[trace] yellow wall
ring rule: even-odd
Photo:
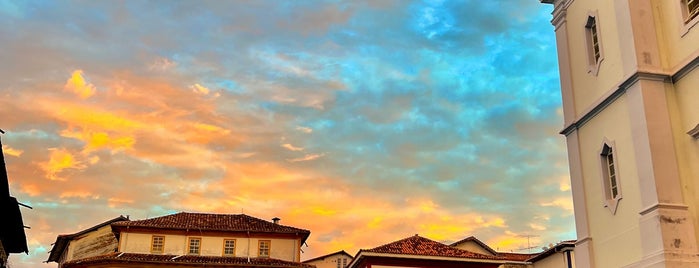
[[[270,257],[272,258],[290,261],[299,261],[298,256],[299,253],[298,240],[292,239],[251,238],[234,236],[226,237],[202,236],[196,235],[190,236],[166,234],[162,234],[164,237],[164,252],[161,254],[174,255],[186,255],[188,252],[188,242],[190,237],[194,237],[201,238],[201,250],[200,255],[207,256],[223,256],[223,243],[224,239],[235,239],[236,243],[235,256],[242,257],[258,257],[258,244],[259,240],[271,240]],[[120,235],[120,243],[119,248],[120,252],[151,254],[150,250],[152,234],[122,232]]]
[[[682,13],[680,8],[679,1],[655,0],[652,5],[657,12],[654,17],[656,22],[656,29],[660,42],[661,49],[664,54],[664,66],[672,71],[676,71],[676,67],[681,64],[686,64],[690,57],[693,58],[697,56],[697,44],[699,44],[699,24],[695,24],[693,28],[689,29],[680,21],[682,17]]]
[[[673,129],[677,154],[680,176],[685,203],[689,205],[689,209],[694,225],[695,230],[699,230],[699,195],[697,186],[699,185],[699,158],[699,141],[686,134],[686,132],[696,127],[699,122],[699,89],[699,70],[695,70],[677,82],[674,88],[668,88],[669,97],[668,101],[673,109],[671,113],[673,120]],[[699,232],[695,232],[696,238],[699,242]],[[699,28],[695,28],[693,32],[699,32]]]

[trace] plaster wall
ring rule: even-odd
[[[236,239],[235,256],[242,257],[258,257],[258,242],[261,240],[270,240],[271,242],[269,257],[289,261],[299,261],[298,257],[299,253],[298,240],[290,239],[256,238],[239,237],[191,236],[168,234],[157,234],[164,236],[164,252],[161,254],[176,255],[186,255],[188,252],[188,242],[190,237],[201,238],[201,246],[200,255],[207,256],[223,256],[224,239]],[[151,254],[151,241],[153,234],[121,232],[119,248],[120,252]]]
[[[653,0],[652,5],[655,11],[654,16],[659,43],[663,56],[663,66],[673,72],[693,58],[697,57],[697,45],[699,42],[699,18],[695,18],[691,23],[686,24],[683,18],[681,1]]]
[[[591,109],[593,105],[609,94],[622,79],[624,75],[624,67],[622,63],[622,50],[617,32],[617,16],[624,15],[615,13],[615,3],[611,1],[593,0],[573,1],[566,14],[566,28],[569,53],[570,72],[573,88],[575,118],[578,118]],[[592,13],[596,13],[597,22],[599,26],[599,33],[603,59],[596,74],[589,72],[589,66],[586,25],[588,17]]]
[[[346,265],[349,265],[352,260],[352,258],[347,256],[343,254],[334,254],[321,259],[310,262],[306,262],[306,264],[309,264],[314,265],[318,268],[337,268],[338,266],[338,259],[346,259]],[[340,260],[340,266],[338,267],[345,267],[343,266],[342,266],[342,262]]]
[[[699,164],[699,140],[694,138],[687,134],[688,131],[696,127],[699,123],[699,69],[696,69],[675,83],[674,87],[668,86],[667,91],[674,136],[675,146],[678,162],[680,181],[685,204],[687,204],[690,216],[695,230],[699,230]],[[699,242],[699,232],[695,232],[695,239]],[[699,27],[695,30],[699,31]]]
[[[590,121],[584,127],[579,129],[580,155],[583,177],[583,182],[586,193],[586,203],[589,221],[589,228],[592,246],[595,250],[594,261],[597,267],[620,267],[639,260],[642,256],[640,247],[632,247],[628,245],[640,245],[641,241],[640,237],[639,220],[640,202],[638,177],[633,144],[626,98],[622,96]],[[605,199],[600,158],[600,151],[605,140],[613,142],[616,156],[616,163],[618,171],[618,180],[622,197],[614,214],[604,204]]]

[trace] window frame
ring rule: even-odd
[[[223,247],[222,256],[233,257],[237,255],[235,253],[237,245],[237,241],[236,239],[226,238],[227,239],[223,239]],[[227,246],[227,242],[228,242],[231,241],[233,242],[233,249],[232,247],[233,252],[231,254],[227,254],[226,252]]]
[[[617,149],[613,141],[610,141],[605,138],[599,151],[600,167],[604,201],[604,206],[608,208],[613,215],[616,214],[619,202],[622,198],[622,190],[619,169],[619,164],[617,154]]]
[[[156,254],[160,254],[164,253],[164,249],[165,237],[164,235],[152,235],[151,237],[151,241],[150,252]],[[154,250],[155,243],[155,239],[157,238],[161,238],[160,249],[160,251],[158,251]]]
[[[258,240],[258,257],[264,258],[268,258],[271,257],[271,240]],[[262,254],[263,249],[262,246],[265,242],[267,243],[267,247],[266,250],[267,254],[265,255]]]
[[[585,31],[585,37],[586,47],[588,55],[588,73],[597,76],[598,75],[601,64],[604,59],[603,46],[601,34],[601,30],[599,18],[598,11],[589,11],[584,25]]]
[[[678,7],[680,31],[680,36],[683,37],[689,32],[689,30],[699,23],[699,8],[698,6],[695,14],[691,14],[689,7],[689,3],[695,3],[699,6],[699,0],[678,0]]]
[[[682,6],[684,11],[683,14],[683,18],[686,24],[690,22],[698,17],[699,17],[699,0],[682,0]],[[696,5],[695,6],[693,11],[690,7],[691,3],[692,4]]]
[[[188,237],[187,242],[187,254],[185,255],[201,255],[202,239],[201,237]],[[196,253],[192,253],[192,242],[193,240],[197,240],[198,241]]]

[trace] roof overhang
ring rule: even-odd
[[[463,257],[451,257],[437,256],[421,255],[403,254],[381,253],[371,252],[361,250],[357,255],[347,267],[352,267],[357,263],[363,261],[364,259],[373,257],[380,258],[408,259],[416,260],[439,261],[461,262],[468,263],[482,263],[497,264],[512,263],[512,262],[505,260],[467,258]]]

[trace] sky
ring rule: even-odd
[[[302,260],[345,249],[351,254],[417,234],[447,244],[473,235],[499,251],[527,252],[526,247],[540,247],[563,240],[576,239],[564,138],[558,134],[563,124],[554,31],[550,23],[552,7],[534,0],[460,1],[357,0],[353,1],[24,1],[0,0],[0,127],[12,195],[34,209],[22,209],[30,253],[10,256],[12,267],[56,267],[56,263],[42,264],[58,234],[72,234],[123,214],[139,220],[181,212],[242,213],[264,219],[281,218],[281,224],[311,230]]]

